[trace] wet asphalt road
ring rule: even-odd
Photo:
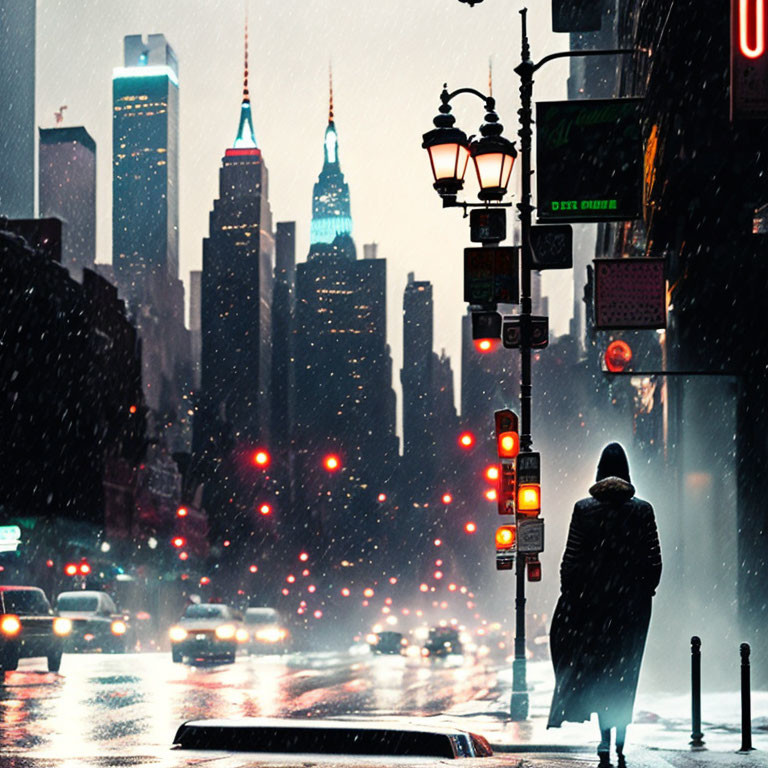
[[[65,655],[60,674],[47,673],[39,660],[22,660],[17,672],[7,673],[0,689],[0,765],[15,756],[15,766],[24,758],[64,760],[91,758],[145,756],[166,754],[179,723],[189,719],[218,717],[333,717],[352,715],[369,717],[393,715],[429,716],[445,712],[457,704],[486,697],[497,681],[493,668],[459,657],[433,661],[393,656],[356,655],[347,653],[249,657],[239,657],[234,665],[200,667],[172,664],[169,653],[116,655],[86,654]]]

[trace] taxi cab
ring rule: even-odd
[[[0,672],[17,670],[19,659],[26,658],[43,657],[47,659],[48,671],[57,672],[60,667],[65,637],[71,632],[72,625],[70,620],[56,615],[42,589],[30,586],[17,586],[5,585],[0,587]]]
[[[238,648],[249,640],[249,633],[243,626],[241,616],[227,605],[216,603],[201,603],[189,605],[180,620],[169,631],[173,662],[180,663],[187,659],[194,663],[205,662],[234,663]]]

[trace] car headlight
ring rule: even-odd
[[[235,637],[238,642],[243,643],[249,641],[249,635],[248,631],[243,628],[237,629]]]
[[[72,631],[72,624],[71,620],[67,618],[58,617],[54,619],[53,626],[53,632],[59,636],[66,636]]]
[[[284,639],[286,635],[285,630],[275,627],[268,627],[260,629],[256,633],[256,639],[262,642],[271,643],[276,643]]]
[[[188,634],[187,631],[183,628],[179,626],[175,626],[170,629],[169,634],[171,641],[175,642],[179,642],[185,640]]]
[[[215,632],[216,637],[221,640],[229,640],[235,637],[236,631],[235,626],[226,624],[216,627]]]
[[[111,625],[111,630],[113,634],[117,635],[121,635],[125,634],[127,630],[127,626],[125,622],[121,620],[114,620]]]
[[[18,634],[21,629],[21,623],[19,619],[16,615],[9,614],[3,616],[0,619],[0,630],[4,635],[11,636]]]
[[[378,644],[379,640],[378,636],[375,634],[371,633],[366,636],[366,642],[370,645],[374,645]]]

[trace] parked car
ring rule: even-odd
[[[71,632],[71,620],[56,615],[42,589],[30,586],[0,586],[0,672],[16,670],[20,658],[46,657],[48,671],[57,672],[60,668],[65,637]]]
[[[251,607],[246,609],[244,617],[244,623],[249,635],[247,647],[249,653],[268,653],[285,652],[290,648],[290,634],[277,610],[270,607]]]
[[[132,650],[135,642],[129,616],[118,611],[112,598],[106,592],[87,590],[62,592],[58,597],[56,603],[59,615],[68,618],[72,623],[72,630],[65,642],[65,649],[69,652],[83,652],[98,651],[115,653]]]
[[[404,652],[408,643],[407,639],[400,632],[390,631],[382,631],[377,633],[371,633],[366,639],[373,653],[382,654],[400,654]]]
[[[227,605],[215,603],[190,604],[178,623],[169,630],[173,662],[180,663],[187,659],[194,663],[207,662],[234,663],[238,648],[248,641],[249,633],[245,628],[239,615]]]
[[[450,654],[461,654],[463,650],[458,631],[454,628],[450,627],[435,627],[430,629],[428,637],[422,649],[422,656],[446,656]]]

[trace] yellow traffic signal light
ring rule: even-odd
[[[531,516],[538,516],[541,510],[541,489],[539,484],[528,483],[530,484],[521,484],[518,489],[518,505],[517,509],[520,514]]]
[[[499,550],[508,550],[514,548],[516,541],[516,526],[512,525],[505,525],[498,528],[495,535],[496,549]]]

